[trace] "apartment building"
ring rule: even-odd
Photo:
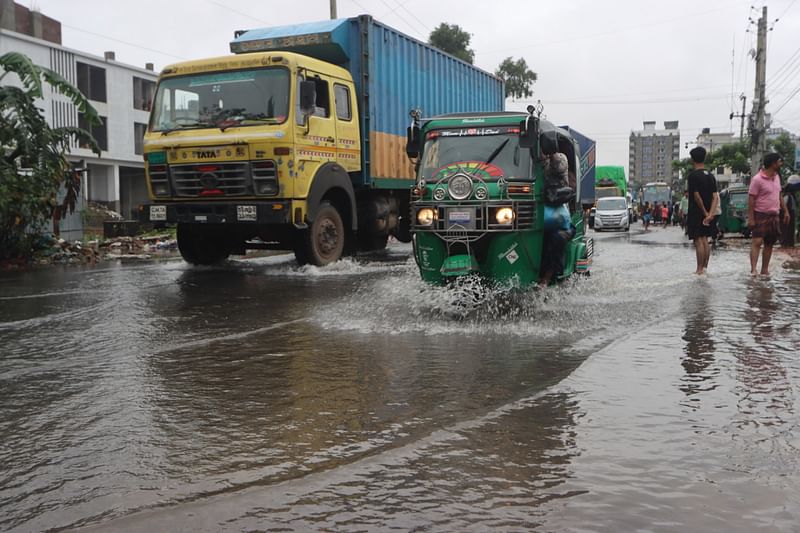
[[[41,107],[48,123],[54,127],[79,126],[92,132],[102,151],[99,157],[84,146],[74,146],[69,157],[71,161],[86,168],[78,210],[85,208],[88,202],[98,203],[118,212],[125,218],[134,218],[137,205],[148,200],[144,171],[142,143],[157,78],[150,63],[143,69],[117,62],[113,52],[106,52],[103,58],[65,47],[61,43],[61,28],[59,22],[14,3],[13,0],[0,0],[0,55],[13,51],[26,55],[36,64],[56,71],[82,92],[90,101],[102,119],[102,124],[89,127],[82,114],[62,95],[47,88]],[[68,239],[82,238],[83,221],[78,211],[61,223],[61,234]]]
[[[656,129],[656,121],[644,121],[642,130],[631,132],[629,140],[629,180],[632,184],[632,188],[637,189],[647,182],[663,181],[671,185],[678,177],[678,173],[672,169],[672,161],[680,159],[680,132],[678,128],[679,121],[665,121],[663,130]]]

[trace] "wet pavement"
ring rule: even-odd
[[[734,240],[714,249],[708,276],[694,277],[694,251],[675,228],[642,232],[638,226],[629,233],[597,233],[594,274],[561,287],[518,294],[477,294],[480,304],[465,316],[448,291],[423,285],[406,245],[391,245],[387,254],[343,261],[327,268],[296,267],[289,255],[234,261],[216,268],[192,268],[180,261],[59,268],[0,276],[0,531],[80,529],[106,531],[490,531],[796,531],[800,522],[800,437],[798,407],[800,379],[800,272],[781,269],[781,253],[775,254],[771,280],[751,280],[745,246]]]

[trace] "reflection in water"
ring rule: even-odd
[[[738,410],[747,417],[740,423],[753,426],[784,424],[794,413],[794,391],[789,380],[786,368],[783,363],[783,355],[786,351],[786,343],[792,343],[792,322],[782,324],[781,312],[788,304],[781,301],[772,284],[753,280],[747,289],[746,306],[743,320],[750,325],[750,335],[739,348],[737,370],[741,385],[738,389],[740,397]]]
[[[795,395],[798,379],[798,284],[749,285],[732,275],[688,282],[669,267],[682,248],[638,247],[615,239],[605,242],[592,278],[536,295],[526,314],[473,316],[459,322],[431,314],[438,293],[422,286],[407,247],[401,260],[374,262],[343,261],[327,269],[298,268],[285,259],[230,263],[220,268],[190,268],[183,264],[28,273],[0,288],[0,531],[46,531],[99,523],[98,529],[112,531],[376,530],[498,530],[607,531],[659,530],[712,531],[792,530],[800,520]],[[722,253],[714,267],[740,272],[740,258],[728,263]]]
[[[680,390],[690,397],[705,390],[713,390],[716,386],[714,378],[720,371],[711,366],[714,361],[715,344],[714,335],[714,322],[713,309],[711,303],[711,288],[704,279],[696,279],[696,286],[692,288],[684,299],[684,305],[686,313],[684,332],[681,339],[685,342],[684,355],[681,362],[686,374],[681,379]],[[695,409],[697,399],[690,399],[691,405]]]

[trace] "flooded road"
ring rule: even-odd
[[[503,295],[478,295],[488,301],[463,318],[450,293],[421,283],[407,245],[393,245],[386,255],[343,261],[327,268],[296,267],[290,255],[235,261],[218,268],[193,268],[180,261],[2,274],[0,287],[0,530],[197,531],[474,531],[538,529],[542,531],[796,531],[800,522],[800,326],[800,273],[781,269],[779,253],[773,260],[773,280],[750,280],[745,249],[732,245],[713,251],[708,277],[693,277],[694,252],[674,229],[640,232],[638,226],[629,234],[597,234],[593,275],[562,287],[516,295],[511,306]]]

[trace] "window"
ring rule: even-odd
[[[289,114],[290,84],[289,70],[282,67],[271,67],[249,70],[225,71],[164,78],[158,85],[154,99],[149,131],[159,131],[179,129],[188,129],[242,127],[253,127],[285,123]]]
[[[312,78],[316,86],[316,108],[313,116],[327,117],[326,118],[330,116],[330,100],[329,96],[328,83],[318,77]]]
[[[716,173],[720,175],[723,175],[724,173],[724,166],[718,166],[716,170]]]
[[[311,81],[315,82],[315,91],[316,95],[315,108],[313,116],[325,118],[330,117],[330,101],[327,81],[323,80],[317,76],[308,76],[305,81]],[[300,110],[300,82],[304,81],[302,77],[298,75],[297,84],[296,119],[297,124],[301,125],[305,124],[305,119]]]
[[[77,62],[78,88],[88,99],[100,102],[107,102],[106,91],[105,69],[79,62]]]
[[[143,155],[143,138],[146,131],[147,125],[143,123],[134,123],[134,153],[138,155]]]
[[[79,113],[78,120],[78,127],[91,133],[102,151],[108,151],[107,127],[106,126],[107,117],[100,117],[101,122],[102,123],[90,126],[88,121],[83,113]],[[88,144],[82,142],[80,145],[81,148],[89,148]]]
[[[352,115],[350,93],[349,89],[346,86],[335,84],[334,89],[335,102],[337,118],[339,119],[348,121],[352,119]]]
[[[136,109],[146,111],[150,111],[151,106],[155,89],[155,83],[151,81],[135,77],[133,77],[133,107]]]

